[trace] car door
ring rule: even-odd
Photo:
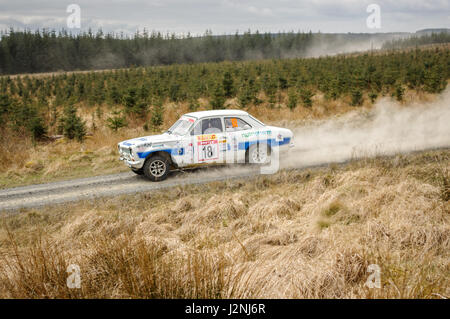
[[[193,139],[191,135],[192,127],[184,136],[180,136],[180,138],[176,145],[175,149],[176,153],[172,152],[172,159],[176,164],[179,168],[190,166],[194,164]],[[195,124],[195,118],[189,117],[185,117],[189,122],[193,123],[193,127]]]
[[[196,164],[204,164],[223,163],[225,158],[226,146],[226,140],[223,128],[223,119],[220,117],[203,118],[197,122],[191,132],[193,152],[193,162]]]
[[[226,163],[241,163],[245,162],[245,154],[246,148],[245,141],[247,140],[246,135],[253,130],[252,126],[240,117],[227,116],[229,117],[224,117],[224,121],[226,137],[227,141],[227,151],[225,157]]]

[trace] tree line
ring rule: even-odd
[[[348,45],[357,48],[361,42],[373,41],[380,42],[392,37],[388,34],[327,34],[307,32],[263,33],[247,31],[242,34],[216,36],[209,30],[203,36],[195,37],[190,35],[180,36],[152,31],[137,32],[131,37],[112,33],[104,34],[101,30],[72,34],[64,30],[59,31],[39,30],[14,31],[0,32],[0,74],[12,74],[63,71],[126,68],[134,66],[144,66],[210,62],[307,57],[314,53],[314,48],[319,48],[322,54],[342,52]]]
[[[419,46],[424,45],[435,44],[450,43],[450,32],[437,32],[439,33],[434,33],[422,35],[415,35],[407,38],[395,39],[389,40],[383,43],[382,49],[402,49],[406,48]]]

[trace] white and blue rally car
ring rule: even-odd
[[[219,164],[243,163],[266,164],[270,162],[272,153],[279,154],[293,146],[293,133],[289,129],[270,126],[264,124],[246,112],[239,110],[215,110],[189,113],[184,115],[163,134],[137,138],[120,142],[118,146],[120,157],[133,172],[140,175],[144,175],[152,181],[160,181],[166,178],[170,170],[196,167],[204,165]]]

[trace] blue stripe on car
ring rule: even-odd
[[[291,138],[286,137],[288,138],[285,138],[281,141],[277,141],[274,138],[270,139],[258,140],[252,141],[240,142],[238,145],[239,150],[245,150],[249,148],[252,145],[259,143],[259,144],[264,143],[265,143],[273,147],[274,146],[281,146],[289,143],[291,139]]]
[[[184,155],[184,148],[175,148],[173,149],[165,149],[155,150],[144,152],[139,152],[136,154],[140,157],[138,158],[145,158],[151,154],[151,153],[158,152],[166,152],[174,156],[180,156]]]

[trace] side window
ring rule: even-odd
[[[210,134],[219,133],[223,132],[223,130],[221,118],[210,118],[208,119],[203,119],[202,122],[202,134]]]
[[[230,118],[225,118],[225,123],[226,131],[229,132],[246,130],[251,129],[251,126],[246,122],[239,118],[233,117],[228,117]]]
[[[223,132],[223,128],[221,118],[210,118],[208,119],[204,119],[198,122],[191,131],[191,136],[194,135],[210,134],[219,133]]]

